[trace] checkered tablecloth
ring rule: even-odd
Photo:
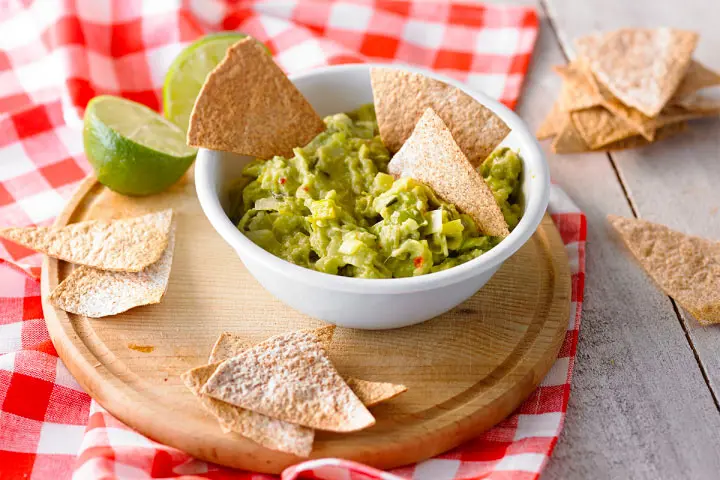
[[[531,8],[417,0],[272,1],[70,0],[1,0],[0,5],[0,227],[51,223],[80,181],[90,170],[83,154],[80,126],[83,107],[92,96],[105,93],[121,95],[160,110],[162,81],[167,68],[179,50],[204,33],[222,30],[241,30],[268,44],[282,68],[291,73],[329,64],[371,61],[398,62],[426,67],[453,76],[513,107],[518,97],[538,30],[537,16]],[[229,470],[190,458],[183,452],[155,443],[121,424],[91,401],[58,358],[44,325],[37,275],[41,256],[4,240],[0,244],[0,478],[65,479],[186,477],[264,479],[268,476]],[[558,359],[546,379],[517,412],[496,427],[464,445],[431,460],[385,473],[347,462],[329,459],[307,462],[286,471],[284,478],[362,479],[407,478],[434,480],[483,478],[502,479],[537,479],[557,440],[566,411],[581,308],[584,277],[585,218],[559,188],[554,186],[550,209],[566,244],[573,271],[573,302],[567,335]]]

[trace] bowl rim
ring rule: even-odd
[[[274,255],[261,248],[240,232],[230,220],[221,205],[218,192],[209,174],[211,163],[217,161],[214,151],[200,147],[195,166],[195,181],[197,195],[203,211],[213,227],[238,254],[242,260],[245,255],[250,256],[256,262],[278,274],[320,289],[368,294],[383,294],[406,293],[432,289],[462,281],[498,267],[530,239],[542,220],[549,202],[550,188],[549,168],[539,143],[519,116],[500,102],[479,91],[472,90],[466,85],[452,78],[421,68],[401,64],[364,63],[327,66],[288,76],[292,82],[303,81],[341,71],[365,71],[374,68],[388,68],[418,73],[442,81],[459,89],[489,108],[503,120],[525,145],[521,153],[525,162],[532,162],[536,184],[532,195],[526,201],[523,217],[510,234],[491,250],[470,261],[443,271],[407,278],[371,279],[337,276],[299,266]]]

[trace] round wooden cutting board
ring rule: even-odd
[[[57,220],[57,226],[84,220],[133,216],[169,207],[174,209],[178,232],[169,289],[162,302],[103,319],[92,319],[65,313],[45,301],[49,293],[69,274],[73,266],[50,258],[45,261],[42,276],[43,307],[50,334],[61,358],[86,391],[117,418],[153,439],[178,448],[207,461],[260,472],[276,473],[303,459],[266,449],[235,434],[223,434],[214,418],[207,414],[178,376],[190,368],[206,363],[211,347],[221,331],[233,331],[255,342],[283,332],[323,325],[280,304],[253,279],[234,252],[213,229],[199,208],[191,173],[165,193],[145,198],[130,198],[115,194],[91,179],[86,180]],[[406,384],[410,390],[396,398],[371,410],[378,422],[371,429],[351,434],[317,433],[312,457],[342,457],[386,469],[422,460],[452,448],[498,423],[518,407],[540,382],[555,360],[568,326],[570,298],[570,271],[563,243],[550,218],[546,217],[532,239],[503,266],[485,287],[471,299],[445,315],[419,325],[395,330],[367,331],[338,328],[329,353],[340,374],[362,379]]]

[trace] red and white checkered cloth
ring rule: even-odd
[[[538,21],[533,9],[452,2],[435,3],[423,0],[265,1],[155,0],[151,2],[83,0],[46,1],[0,0],[0,226],[50,224],[80,181],[90,170],[83,155],[80,121],[83,108],[92,95],[107,93],[124,96],[160,110],[163,75],[178,51],[206,32],[239,29],[269,45],[280,65],[290,73],[328,64],[373,61],[397,62],[422,66],[453,76],[513,107],[518,97],[537,33]],[[37,276],[41,256],[4,240],[0,244],[0,478],[64,479],[127,478],[203,478],[264,479],[268,476],[230,470],[190,458],[182,452],[151,441],[121,424],[89,399],[58,358],[44,325]],[[313,460],[287,470],[283,479],[307,478],[364,480],[406,478],[434,480],[489,478],[496,479],[536,479],[556,443],[566,411],[579,324],[584,278],[585,218],[559,188],[554,187],[550,207],[568,251],[573,272],[573,302],[567,336],[557,361],[541,385],[516,413],[476,439],[434,459],[386,473],[341,460]]]

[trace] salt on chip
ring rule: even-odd
[[[310,332],[294,332],[271,338],[221,363],[202,389],[201,393],[237,406],[293,423],[318,429],[341,432],[357,431],[375,424],[375,419],[336,371],[317,337]]]
[[[411,135],[416,124],[427,108],[432,108],[448,127],[457,143],[472,165],[479,166],[502,141],[510,131],[509,127],[493,112],[459,89],[440,81],[415,73],[389,68],[372,68],[370,73],[374,100],[380,134],[385,146],[393,153],[397,152]]]
[[[461,150],[450,131],[439,116],[429,107],[421,117],[411,135],[394,157],[391,163],[397,161],[394,170],[392,165],[387,166],[391,174],[413,178],[427,185],[446,201],[454,204],[462,211],[471,216],[483,233],[493,236],[506,237],[509,233],[509,228],[491,190]],[[403,165],[401,172],[397,172],[397,165]]]
[[[624,104],[636,108],[649,117],[657,116],[673,95],[679,86],[687,71],[698,39],[697,33],[663,27],[654,29],[622,29],[607,33],[582,37],[575,42],[580,57],[586,62],[599,81],[603,84]]]
[[[159,260],[140,272],[120,272],[101,270],[85,266],[76,267],[50,294],[49,299],[53,305],[68,312],[93,318],[98,318],[118,314],[139,306],[159,303],[167,289],[171,269],[175,239],[175,228],[172,224],[167,245]]]
[[[0,236],[31,249],[70,263],[111,271],[126,272],[139,272],[159,259],[167,247],[172,218],[172,209],[162,211],[137,217],[107,221],[93,220],[71,224],[60,228],[46,227],[7,228],[0,230]]]
[[[382,382],[373,382],[349,377],[345,381],[366,407],[371,407],[395,397],[408,390],[404,385]],[[230,332],[225,332],[220,335],[213,348],[209,359],[209,363],[221,362],[239,354],[253,345],[238,335]],[[329,350],[330,344],[335,327],[329,326],[313,330],[306,331],[316,336],[325,350]]]
[[[720,242],[687,235],[673,230],[665,226],[634,218],[625,218],[611,215],[608,218],[612,226],[618,231],[626,245],[644,269],[664,291],[686,309],[703,325],[720,323]]]
[[[224,60],[208,75],[196,101],[191,115],[187,139],[188,145],[225,151],[267,159],[276,155],[291,156],[294,147],[305,145],[317,135],[325,130],[326,126],[310,104],[256,40],[248,37],[230,47]]]
[[[204,408],[217,418],[224,433],[235,432],[257,443],[270,449],[289,453],[302,457],[307,457],[311,452],[314,439],[314,430],[270,417],[262,414],[234,406],[201,393],[202,388],[216,370],[221,362],[190,369],[181,375],[183,382],[199,399]]]

